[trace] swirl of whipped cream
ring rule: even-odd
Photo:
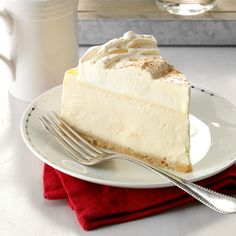
[[[88,50],[80,59],[80,64],[86,61],[90,61],[92,63],[102,63],[106,69],[107,68],[120,60],[125,58],[129,58],[133,56],[144,55],[156,56],[159,55],[159,51],[157,47],[157,43],[155,38],[151,35],[140,35],[130,31],[125,33],[122,37],[113,39],[102,45],[93,47]]]

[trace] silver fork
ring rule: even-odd
[[[169,171],[163,168],[158,167],[154,167],[147,163],[129,156],[108,150],[101,149],[91,144],[85,140],[74,130],[54,112],[50,112],[45,116],[39,118],[44,128],[48,131],[51,136],[55,137],[58,141],[64,148],[67,153],[76,161],[81,164],[86,165],[95,165],[99,163],[107,161],[111,159],[116,158],[126,160],[139,165],[163,177],[192,196],[193,197],[215,211],[225,214],[236,213],[236,198],[231,197],[205,188],[175,175]]]

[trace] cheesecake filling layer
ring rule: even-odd
[[[61,117],[80,132],[90,138],[90,140],[95,140],[97,144],[102,143],[104,147],[109,147],[121,152],[141,158],[146,158],[150,161],[159,165],[164,165],[180,171],[188,171],[192,169],[188,158],[189,152],[189,123],[188,116],[182,113],[170,109],[164,108],[156,104],[148,103],[127,96],[123,96],[119,94],[103,89],[97,87],[92,84],[77,80],[76,72],[72,70],[70,74],[68,71],[64,81],[63,103]]]

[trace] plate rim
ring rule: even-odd
[[[59,89],[62,91],[62,83],[44,92],[33,100],[25,109],[22,115],[20,122],[20,131],[24,142],[31,152],[39,159],[44,163],[66,174],[79,179],[94,183],[99,184],[116,187],[130,188],[145,189],[158,188],[171,187],[175,186],[170,182],[162,183],[150,183],[152,184],[144,183],[133,184],[128,182],[124,184],[123,182],[100,179],[79,174],[67,169],[61,167],[44,157],[33,145],[29,140],[26,131],[26,124],[27,118],[31,111],[36,106],[38,101],[43,97],[53,91]],[[223,167],[215,169],[213,173],[205,174],[207,175],[197,177],[190,180],[191,182],[195,182],[206,179],[213,176],[218,174],[233,165],[236,161],[236,149],[235,153],[232,157],[229,162],[225,163]],[[197,85],[193,84],[190,87],[201,91],[207,93],[212,96],[216,96],[220,98],[226,102],[236,110],[236,106],[222,96],[210,90],[209,90]]]

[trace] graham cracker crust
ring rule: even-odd
[[[116,152],[128,155],[140,160],[142,160],[153,166],[158,166],[170,169],[181,172],[191,172],[192,168],[191,164],[187,165],[182,165],[179,163],[172,163],[168,162],[167,158],[162,158],[158,156],[151,156],[136,152],[133,150],[129,148],[119,146],[110,142],[107,142],[101,139],[91,135],[85,134],[81,132],[78,133],[86,140],[92,144],[102,148],[109,149],[116,151]]]

